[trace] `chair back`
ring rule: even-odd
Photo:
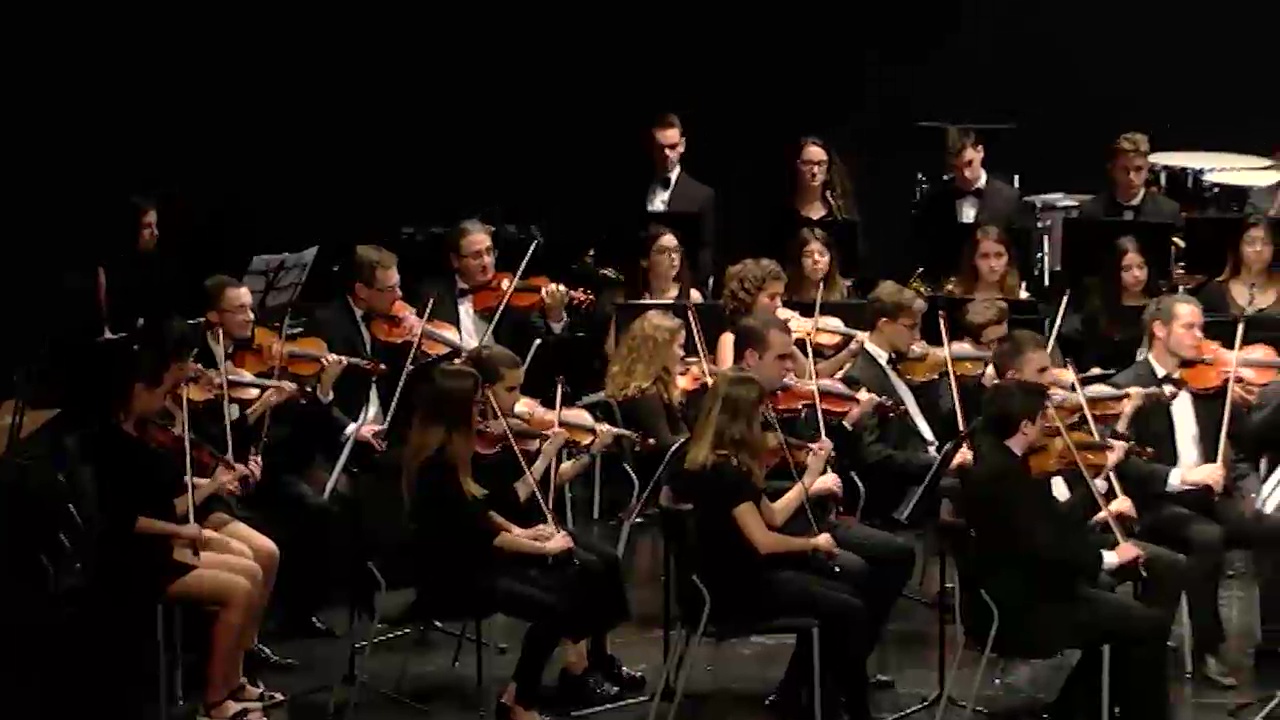
[[[666,591],[676,611],[676,618],[695,618],[700,616],[706,604],[705,587],[697,579],[697,571],[699,564],[696,542],[695,514],[691,505],[677,503],[669,491],[665,490],[660,494],[659,511],[664,544]]]

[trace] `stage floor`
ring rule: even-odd
[[[480,701],[491,718],[494,695],[508,680],[524,624],[498,617],[486,625],[487,637],[511,644],[513,652],[502,657],[490,651],[487,696],[476,698],[472,646],[465,646],[458,668],[451,667],[455,639],[438,633],[415,633],[376,645],[363,670],[372,685],[392,689],[428,709],[433,719],[474,718]],[[752,638],[715,647],[704,644],[688,685],[680,716],[686,718],[774,718],[761,704],[781,676],[792,646],[790,638]],[[1183,679],[1181,653],[1171,649],[1169,656],[1177,718],[1223,719],[1238,701],[1280,688],[1280,668],[1273,664],[1256,671],[1249,651],[1257,632],[1256,591],[1246,565],[1237,559],[1234,575],[1223,582],[1222,611],[1230,641],[1228,658],[1242,682],[1238,690],[1225,692]],[[934,610],[904,598],[898,605],[883,641],[869,669],[895,678],[895,689],[873,691],[873,710],[884,717],[916,704],[937,688],[937,622]],[[655,688],[661,665],[659,542],[655,531],[638,525],[627,562],[631,578],[631,594],[636,620],[613,635],[613,650],[630,667],[644,671]],[[270,643],[275,650],[304,662],[300,669],[268,676],[269,685],[293,694],[316,688],[341,675],[347,653],[341,640],[276,641]],[[366,686],[359,692],[358,717],[393,720],[423,716],[420,711],[389,698]],[[331,693],[326,689],[294,698],[286,709],[274,711],[270,717],[303,720],[325,717]],[[958,696],[966,694],[979,656],[967,650],[961,664]],[[646,717],[647,703],[596,714],[603,720]],[[340,627],[346,614],[337,608],[326,616]],[[1251,718],[1261,710],[1261,704],[1237,717]],[[407,595],[401,592],[388,603],[403,605]],[[948,630],[948,654],[954,650],[954,631]],[[557,665],[553,662],[546,679],[552,683]],[[961,717],[964,711],[952,708],[946,717]],[[933,718],[935,708],[912,717]]]

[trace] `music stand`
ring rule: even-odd
[[[926,298],[929,307],[921,321],[921,332],[923,337],[933,343],[941,342],[941,332],[938,317],[938,310],[945,311],[952,341],[961,339],[962,334],[964,310],[975,298],[941,295],[931,295]],[[1045,332],[1044,317],[1040,303],[1033,299],[1016,299],[1000,298],[1009,308],[1008,325],[1010,329],[1025,329],[1040,333]]]
[[[299,253],[259,255],[252,258],[242,280],[252,294],[257,323],[266,326],[282,327],[315,261],[319,246],[313,246]]]
[[[1254,314],[1246,317],[1244,335],[1242,342],[1245,345],[1261,343],[1276,347],[1280,342],[1280,316],[1267,314]],[[1207,338],[1218,341],[1229,349],[1233,344],[1238,317],[1231,315],[1219,315],[1215,314],[1204,317],[1204,333]]]
[[[1183,237],[1186,245],[1180,256],[1187,274],[1212,278],[1221,275],[1227,265],[1229,248],[1234,245],[1238,247],[1245,228],[1245,215],[1188,215],[1185,220]]]
[[[615,304],[615,337],[620,341],[625,332],[639,316],[651,310],[666,310],[688,325],[688,312],[690,306],[696,314],[708,345],[708,351],[713,352],[715,343],[721,332],[728,329],[722,306],[718,303],[691,303],[683,301],[647,300],[631,300]],[[687,332],[685,341],[686,355],[697,356],[697,349],[692,332]]]
[[[1171,281],[1173,272],[1173,244],[1170,238],[1179,232],[1175,224],[1132,220],[1080,218],[1064,219],[1061,275],[1053,281],[1054,286],[1067,288],[1077,295],[1086,291],[1084,280],[1098,277],[1100,272],[1119,273],[1119,266],[1112,267],[1109,260],[1116,255],[1115,244],[1121,237],[1130,236],[1136,240],[1147,263],[1150,275],[1161,285]]]
[[[822,301],[820,310],[822,314],[838,318],[850,328],[861,330],[872,330],[869,314],[869,304],[866,300],[854,299],[844,300]],[[814,303],[806,301],[785,300],[783,306],[807,316],[813,313]]]

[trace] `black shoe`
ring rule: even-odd
[[[610,683],[625,693],[631,694],[643,692],[647,686],[647,679],[643,674],[625,667],[615,655],[608,655],[607,659],[591,664],[589,670],[597,673]]]
[[[798,718],[812,715],[805,704],[799,692],[786,692],[780,688],[769,695],[764,702],[765,709],[778,718]]]
[[[299,666],[299,662],[293,659],[278,655],[267,646],[261,643],[257,643],[245,654],[245,660],[254,666],[255,670],[271,669],[276,670],[291,669]]]
[[[319,618],[314,615],[310,616],[295,616],[282,620],[278,627],[278,634],[284,637],[294,639],[307,639],[334,638],[338,637],[338,633]]]
[[[1214,656],[1205,654],[1201,661],[1198,672],[1202,678],[1222,689],[1232,689],[1238,687],[1239,683],[1231,674],[1227,666]]]
[[[569,673],[567,669],[562,669],[559,676],[559,698],[565,706],[576,709],[594,707],[607,704],[618,700],[622,694],[621,689],[596,672],[589,670],[576,675]]]

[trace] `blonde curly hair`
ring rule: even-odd
[[[766,258],[754,258],[741,261],[732,266],[726,271],[722,299],[722,304],[726,318],[732,321],[754,313],[756,300],[769,282],[787,282],[787,275],[777,261]]]
[[[685,329],[685,324],[671,313],[663,310],[649,310],[639,317],[627,328],[610,360],[606,373],[604,390],[607,396],[615,400],[620,400],[641,395],[651,388],[656,388],[669,403],[678,404],[680,397],[673,373],[666,363],[671,348]]]

